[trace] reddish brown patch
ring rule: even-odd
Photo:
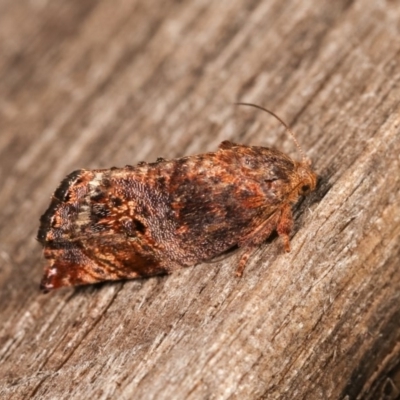
[[[113,168],[108,170],[76,171],[66,177],[55,192],[49,207],[41,218],[38,239],[44,247],[44,255],[49,261],[41,285],[43,291],[65,286],[88,284],[102,281],[143,277],[164,273],[209,260],[235,246],[245,249],[236,274],[241,275],[252,252],[275,231],[283,238],[285,250],[289,251],[289,237],[293,225],[291,207],[303,195],[315,189],[317,177],[307,162],[296,162],[279,151],[261,147],[239,145],[224,140],[216,152],[170,160],[159,159],[156,163],[141,163],[135,167]]]

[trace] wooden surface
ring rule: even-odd
[[[185,1],[22,1],[4,0],[0,2],[0,321],[0,398],[10,399],[393,399],[400,394],[400,11],[397,1],[217,1],[205,0]],[[273,109],[291,125],[321,179],[317,191],[295,208],[296,221],[291,253],[284,254],[279,240],[263,245],[252,259],[242,279],[233,276],[240,252],[221,261],[182,270],[171,276],[63,290],[45,295],[37,290],[45,260],[35,239],[39,218],[48,205],[51,193],[66,174],[78,168],[105,168],[214,150],[224,138],[250,145],[273,146],[299,158],[292,140],[274,119],[256,110],[233,107],[235,101],[253,102]]]

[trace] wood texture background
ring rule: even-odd
[[[0,398],[7,399],[393,399],[400,395],[400,11],[398,1],[280,1],[212,0],[27,1],[1,0],[0,9]],[[79,168],[103,168],[215,150],[221,140],[228,139],[250,145],[273,146],[299,158],[292,140],[275,120],[260,111],[232,106],[235,101],[254,102],[274,110],[292,126],[321,179],[317,191],[295,208],[296,223],[291,253],[284,255],[279,240],[263,245],[251,261],[242,279],[234,277],[238,252],[223,261],[185,269],[171,276],[63,290],[44,295],[37,290],[45,262],[35,238],[39,218],[48,205],[52,193],[65,174]]]

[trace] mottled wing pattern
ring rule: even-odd
[[[275,229],[285,237],[286,248],[291,227],[291,216],[290,203],[297,201],[297,168],[302,167],[306,172],[310,170],[276,150],[259,147],[238,145],[230,142],[223,142],[217,152],[203,154],[172,160],[160,159],[154,163],[103,170],[79,170],[68,175],[54,193],[50,206],[42,217],[38,237],[44,248],[44,256],[50,261],[41,284],[46,291],[58,287],[92,283],[100,281],[142,277],[165,273],[210,259],[237,245],[247,248],[246,256],[241,261],[242,270],[252,249],[263,241]]]
[[[269,149],[237,145],[230,142],[223,142],[218,152],[183,158],[174,162],[174,173],[168,173],[169,191],[174,194],[171,205],[176,214],[175,218],[179,225],[178,238],[187,259],[187,265],[211,259],[238,244],[243,237],[249,234],[279,209],[282,199],[285,194],[281,187],[283,183],[289,182],[288,172],[282,171],[276,168],[271,168],[269,158],[279,157],[279,152]],[[294,166],[293,162],[288,158],[288,167],[293,171]]]
[[[54,194],[50,206],[41,219],[41,223],[37,239],[44,245],[44,255],[50,262],[42,282],[42,288],[46,290],[55,287],[92,283],[100,281],[153,275],[166,272],[153,253],[150,239],[146,238],[147,244],[144,248],[140,243],[145,235],[143,223],[133,215],[136,204],[132,201],[129,205],[123,200],[109,179],[110,171],[90,171],[80,170],[72,173],[66,177]]]

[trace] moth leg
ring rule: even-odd
[[[259,246],[262,243],[271,235],[273,231],[277,229],[278,224],[281,218],[281,212],[276,212],[273,214],[253,231],[239,242],[239,247],[243,247],[245,251],[244,252],[241,257],[238,267],[236,271],[236,275],[241,277],[245,268],[248,260],[251,255]]]
[[[278,224],[277,229],[278,235],[283,239],[284,248],[286,252],[290,252],[290,234],[292,230],[293,224],[293,218],[291,209],[290,205],[286,204],[281,209],[281,215]]]
[[[236,273],[235,273],[237,277],[241,277],[242,276],[248,260],[253,252],[256,250],[257,246],[250,246],[246,247],[244,252],[242,255],[237,268]]]

